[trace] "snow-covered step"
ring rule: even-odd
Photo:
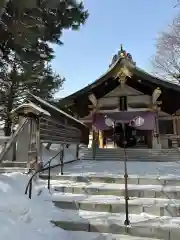
[[[145,148],[147,149],[143,148],[142,149],[140,148],[128,148],[125,150],[129,153],[133,152],[134,153],[156,153],[161,154],[176,153],[180,152],[178,148],[164,149],[159,149]],[[97,147],[96,152],[102,152],[111,153],[122,152],[124,151],[123,148],[98,148]],[[92,148],[81,148],[80,151],[83,152],[92,152]]]
[[[108,212],[115,213],[125,212],[125,202],[124,197],[113,196],[101,195],[96,195],[74,194],[68,194],[58,193],[53,195],[53,201],[55,205],[60,208],[78,210],[78,209],[92,211]],[[145,198],[132,198],[128,200],[129,206],[129,213],[140,214],[143,212],[150,214],[153,214],[159,216],[163,216],[180,217],[180,200],[165,199]]]
[[[128,161],[139,161],[144,162],[148,161],[159,162],[178,161],[179,161],[179,159],[180,153],[178,149],[162,149],[158,150],[154,149],[126,149],[127,157],[128,157]],[[110,148],[112,149],[108,149],[104,148],[106,149],[96,149],[95,160],[100,161],[123,161],[124,159],[124,153],[123,149],[116,149]],[[93,152],[91,148],[87,149],[81,149],[81,158],[84,160],[93,160]]]
[[[131,214],[129,215],[130,219],[131,225],[127,227],[124,224],[125,214],[121,213],[119,214],[103,212],[96,212],[76,210],[62,210],[61,215],[59,219],[54,221],[56,225],[66,230],[75,231],[97,232],[101,233],[125,234],[133,236],[142,237],[156,238],[167,240],[179,240],[180,230],[180,218],[162,217],[158,217],[154,215],[142,214],[141,215]]]
[[[101,175],[95,174],[94,175],[88,174],[82,174],[76,173],[67,175],[53,174],[51,175],[51,179],[56,180],[67,180],[79,182],[94,182],[107,183],[111,183],[124,184],[124,176],[122,175],[112,175],[112,174],[108,176],[108,174],[104,176],[105,175]],[[169,185],[180,186],[180,177],[170,176],[143,176],[133,175],[129,175],[128,178],[128,184],[148,185],[161,185],[165,186]],[[47,179],[48,178],[48,174],[41,174],[41,178],[43,179]]]
[[[13,167],[14,168],[10,167],[0,167],[0,173],[7,173],[18,172],[23,173],[27,172],[27,168]]]
[[[154,153],[142,152],[144,153],[136,152],[126,152],[127,156],[131,156],[131,157],[135,156],[144,157],[156,157],[161,156],[159,157],[175,156],[179,156],[180,154],[180,152],[172,153],[171,152],[169,153],[161,154],[163,153],[157,154],[159,153]],[[115,157],[119,156],[123,157],[124,156],[124,152],[111,152],[113,153],[109,152],[110,153],[106,152],[96,152],[96,156],[107,156],[111,157],[112,156],[117,156]],[[92,152],[88,152],[83,154],[89,155],[87,154],[92,155],[93,155]]]
[[[141,152],[136,152],[132,151],[132,152],[127,151],[127,156],[137,156],[144,157],[153,156],[151,157],[158,156],[162,157],[171,156],[179,156],[180,154],[180,152],[170,152],[166,153],[154,152],[147,152],[149,151]],[[101,152],[97,151],[96,154],[96,156],[124,156],[124,152],[122,151],[112,152],[114,151],[110,152],[103,151]],[[87,154],[92,155],[93,155],[91,150],[91,152],[86,152],[83,154],[89,155]]]
[[[112,234],[104,233],[92,232],[76,231],[67,231],[72,234],[73,234],[73,239],[76,240],[85,240],[83,239],[90,240],[156,240],[154,239],[150,238],[138,237],[131,236],[119,234]],[[159,239],[155,239],[157,240]]]
[[[170,157],[168,156],[136,156],[128,156],[128,161],[137,162],[135,161],[146,162],[168,162],[170,159],[173,162],[179,161],[179,156],[180,155],[176,156],[171,155]],[[95,159],[93,160],[99,161],[124,161],[124,156],[112,156],[114,155],[109,156],[105,155],[106,156],[95,156]],[[91,157],[93,156],[84,156],[82,159],[86,161],[90,161],[94,159]]]
[[[52,199],[54,203],[60,210],[63,214],[54,219],[57,225],[69,231],[81,232],[83,234],[87,234],[87,240],[88,240],[88,234],[96,234],[97,237],[101,235],[100,239],[107,239],[101,236],[105,233],[109,236],[117,234],[121,239],[134,240],[133,237],[138,240],[144,240],[148,238],[170,240],[179,240],[180,230],[180,179],[179,175],[180,167],[180,163],[170,162],[165,163],[157,162],[127,162],[129,178],[128,182],[129,204],[129,211],[131,226],[127,228],[124,224],[125,217],[124,182],[124,163],[119,161],[85,161],[81,160],[70,166],[64,166],[64,176],[57,175],[55,172],[51,174],[51,186],[54,190]],[[47,174],[42,174],[42,179],[47,179]],[[80,236],[78,239],[82,239]]]
[[[17,167],[22,168],[26,168],[27,166],[27,162],[23,162],[11,161],[4,161],[0,163],[0,164],[1,167],[14,168],[14,167],[19,168]]]
[[[91,176],[94,175],[108,176],[119,175],[124,175],[124,162],[120,161],[88,161],[80,160],[78,161],[64,166],[64,174],[81,175]],[[171,176],[173,177],[180,176],[180,161],[178,162],[171,162],[173,161],[165,162],[134,162],[130,161],[132,162],[127,162],[128,175],[134,175],[145,176],[149,175],[158,176]]]
[[[58,191],[66,193],[80,193],[96,195],[109,195],[124,196],[124,184],[108,183],[84,182],[80,182],[61,180],[52,180],[51,183],[52,184],[55,191]],[[145,198],[149,197],[154,198],[169,198],[173,199],[180,198],[180,186],[173,186],[151,185],[144,185],[128,184],[128,191],[129,197],[134,197]]]
[[[144,162],[168,162],[168,159],[162,159],[158,158],[154,159],[150,158],[147,159],[143,158],[142,159],[138,157],[136,158],[129,158],[128,161],[131,162],[135,162],[139,161]],[[95,161],[115,161],[119,162],[119,161],[123,162],[124,160],[122,157],[121,159],[119,158],[95,158]],[[83,158],[84,161],[90,161],[94,159],[91,158]],[[176,159],[171,159],[172,162],[176,162],[179,161],[179,158],[174,158]]]
[[[169,157],[162,157],[158,156],[152,157],[147,157],[133,156],[129,156],[128,159],[128,161],[139,161],[144,162],[148,161],[157,162],[167,162],[169,161]],[[116,156],[118,157],[112,156],[95,156],[94,160],[97,161],[124,161],[124,157],[122,156]],[[174,162],[179,161],[179,156],[171,156],[170,160]],[[89,161],[93,160],[93,158],[89,156],[90,157],[84,157],[83,160],[89,160]]]

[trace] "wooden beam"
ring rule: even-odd
[[[12,138],[9,139],[9,140],[3,149],[0,154],[0,162],[2,162],[5,155],[9,150],[10,149],[12,145],[15,141],[17,138],[19,134],[27,123],[28,123],[28,118],[24,118],[21,124],[19,124],[18,128],[17,128],[12,137]]]

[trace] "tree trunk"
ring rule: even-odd
[[[5,121],[4,132],[5,136],[9,136],[11,135],[12,125],[12,120],[10,114],[11,110],[12,112],[13,106],[13,91],[12,86],[10,90],[8,93],[7,106],[6,117]]]
[[[11,135],[12,127],[12,119],[10,114],[13,109],[13,103],[15,95],[16,79],[17,75],[16,77],[16,68],[14,63],[14,67],[11,77],[11,87],[9,89],[7,94],[8,94],[7,98],[6,113],[5,124],[4,128],[4,132],[5,136],[9,136]]]

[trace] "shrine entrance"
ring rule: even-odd
[[[140,130],[134,129],[134,128],[127,125],[126,128],[125,134],[126,134],[127,143],[128,147],[133,148],[152,148],[152,131],[148,130]],[[122,127],[119,123],[119,126],[116,126],[116,129],[112,128],[104,130],[103,133],[103,138],[104,146],[105,148],[114,147],[118,147],[123,148],[123,144],[124,134],[122,128]]]

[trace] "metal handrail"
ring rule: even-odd
[[[61,175],[63,175],[63,168],[64,164],[66,164],[74,162],[78,160],[79,159],[72,160],[64,163],[62,159],[61,162],[61,163],[51,166],[50,165],[51,161],[57,156],[58,156],[58,154],[62,152],[62,150],[60,151],[54,156],[44,165],[42,169],[36,171],[30,178],[27,185],[26,186],[25,193],[27,196],[28,190],[29,188],[29,199],[31,199],[32,195],[32,181],[35,176],[39,173],[41,173],[47,170],[48,170],[48,189],[50,189],[50,180],[51,176],[50,174],[50,170],[59,166],[61,167]]]
[[[50,187],[50,175],[49,177],[50,171],[50,167],[51,167],[50,165],[52,160],[59,155],[59,154],[62,150],[60,151],[54,156],[45,164],[41,170],[37,170],[30,178],[25,190],[25,193],[26,195],[29,188],[29,197],[31,200],[32,186],[32,181],[33,179],[37,174],[46,170],[48,170],[48,187]]]
[[[44,169],[48,164],[48,188],[50,191],[50,185],[51,171],[51,164],[52,160],[60,154],[63,150],[63,149],[60,151],[53,157],[44,165]],[[62,165],[62,162],[61,163]],[[62,169],[62,166],[61,167]]]

